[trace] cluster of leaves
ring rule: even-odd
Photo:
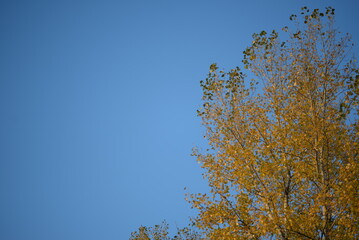
[[[359,239],[359,151],[358,102],[359,76],[353,60],[346,58],[351,46],[349,34],[340,37],[334,26],[334,8],[327,8],[324,13],[316,9],[311,11],[304,6],[302,14],[304,20],[299,22],[294,14],[291,18],[297,27],[292,33],[287,26],[282,30],[289,35],[288,40],[280,42],[279,35],[275,30],[270,35],[264,31],[253,35],[252,45],[245,50],[243,64],[257,77],[248,84],[244,82],[245,76],[238,67],[227,72],[219,71],[216,64],[211,65],[208,78],[202,82],[204,105],[198,112],[207,130],[206,137],[211,147],[204,153],[194,152],[205,171],[211,190],[209,194],[193,194],[189,201],[200,211],[195,221],[197,227],[205,232],[206,239]]]
[[[200,240],[200,234],[196,231],[190,226],[181,229],[177,229],[177,233],[175,236],[171,237],[168,231],[169,229],[169,225],[165,222],[167,221],[163,221],[161,225],[156,225],[153,227],[146,227],[142,226],[136,231],[131,233],[131,237],[130,240]]]

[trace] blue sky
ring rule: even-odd
[[[214,62],[227,69],[240,65],[244,48],[251,43],[251,34],[263,30],[280,29],[289,23],[289,16],[305,5],[311,8],[330,6],[336,7],[337,25],[343,32],[351,32],[354,42],[359,43],[359,2],[355,0],[319,1],[282,0],[274,1],[209,0],[97,1],[11,1],[1,0],[0,6],[0,240],[127,239],[139,225],[155,225],[165,219],[173,226],[184,226],[195,213],[184,199],[184,187],[188,187],[189,192],[201,192],[207,189],[199,166],[190,154],[194,146],[204,147],[203,130],[195,111],[201,104],[201,92],[199,81],[205,78],[210,64]],[[356,46],[353,53],[359,52]]]

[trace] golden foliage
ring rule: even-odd
[[[281,43],[278,32],[253,34],[253,44],[244,51],[244,66],[256,76],[248,83],[244,81],[245,77],[238,67],[227,72],[219,71],[215,63],[211,65],[208,78],[202,82],[204,106],[197,113],[202,117],[210,147],[205,153],[194,152],[205,171],[211,190],[209,194],[193,194],[189,201],[200,211],[194,223],[210,239],[359,239],[359,166],[358,162],[359,150],[359,132],[358,115],[359,71],[354,65],[354,61],[346,58],[351,41],[349,36],[340,37],[334,26],[334,9],[329,8],[323,13],[316,9],[310,12],[305,6],[302,10],[303,21],[295,20],[297,16],[290,17],[295,21],[297,28],[293,33],[286,27],[282,30],[288,33],[289,39]]]

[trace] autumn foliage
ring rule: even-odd
[[[304,7],[300,19],[293,15],[290,19],[295,22],[296,29],[283,28],[288,40],[281,40],[277,32],[253,34],[253,44],[244,51],[244,67],[254,75],[254,79],[247,81],[244,74],[238,67],[227,72],[219,70],[216,64],[211,65],[208,78],[201,82],[204,104],[198,113],[202,118],[210,148],[204,152],[194,151],[205,172],[211,190],[209,194],[193,194],[189,200],[199,213],[195,221],[197,227],[203,231],[206,239],[359,239],[359,156],[358,103],[359,73],[348,53],[351,45],[349,35],[341,36],[334,27],[334,9],[328,8],[324,13],[318,10],[310,11]]]

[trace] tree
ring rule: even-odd
[[[156,225],[153,227],[145,227],[143,226],[139,227],[138,231],[134,232],[131,233],[131,237],[130,240],[152,240],[150,239],[157,240],[169,240],[168,234],[168,225],[164,220],[161,225]]]
[[[190,226],[180,229],[178,227],[176,236],[170,237],[168,230],[169,230],[169,225],[165,222],[167,221],[163,221],[161,225],[156,225],[153,227],[146,227],[142,226],[136,231],[131,234],[131,236],[130,240],[200,240],[200,234],[197,232]]]
[[[334,28],[334,9],[329,7],[324,13],[316,9],[312,11],[304,7],[299,21],[294,14],[290,18],[296,25],[294,32],[286,27],[282,29],[289,39],[281,42],[278,32],[253,34],[253,44],[244,51],[244,68],[250,70],[255,77],[248,82],[244,82],[245,76],[238,67],[227,72],[218,70],[217,64],[212,64],[207,79],[202,82],[204,107],[197,111],[207,130],[206,135],[210,148],[203,153],[196,150],[194,154],[205,170],[205,176],[211,189],[210,194],[192,194],[189,201],[200,212],[194,220],[197,227],[210,239],[359,239],[359,126],[358,117],[359,71],[355,66],[355,61],[347,57],[351,46],[349,35],[340,36],[339,32]]]

